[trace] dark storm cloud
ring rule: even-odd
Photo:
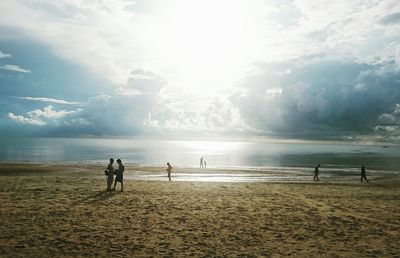
[[[395,105],[400,102],[400,72],[393,64],[379,65],[321,61],[316,63],[303,64],[300,60],[295,62],[264,65],[260,67],[261,71],[260,75],[248,78],[242,83],[243,93],[232,95],[231,100],[238,109],[248,124],[260,130],[265,134],[288,137],[317,138],[331,138],[346,136],[356,136],[362,134],[372,134],[379,123],[379,117],[383,114],[392,112]]]

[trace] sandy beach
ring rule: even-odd
[[[125,180],[125,192],[116,191],[105,192],[106,181],[103,175],[104,166],[84,164],[54,165],[30,164],[10,164],[0,164],[0,222],[0,257],[52,257],[104,256],[139,257],[234,257],[238,256],[255,257],[277,257],[282,256],[305,257],[397,257],[400,253],[400,185],[398,177],[370,177],[371,183],[361,185],[357,179],[350,182],[334,181],[305,182],[239,183],[217,182],[194,182],[176,181],[168,182],[165,176],[165,181]],[[151,171],[163,172],[165,168],[127,166],[126,175]],[[194,173],[198,170],[178,169],[174,172]]]

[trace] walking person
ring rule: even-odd
[[[167,166],[168,166],[166,170],[167,171],[167,175],[169,179],[170,182],[171,180],[171,171],[173,167],[171,166],[169,162],[167,162]]]
[[[203,168],[204,163],[203,162],[204,158],[202,156],[200,159],[200,168]]]
[[[111,187],[114,179],[114,169],[113,164],[114,160],[115,159],[111,158],[109,164],[108,163],[107,168],[105,172],[106,172],[107,178],[107,191],[111,191]]]
[[[314,175],[313,180],[315,181],[319,181],[319,170],[320,164],[317,164],[314,170]]]
[[[360,180],[362,184],[363,180],[364,178],[367,183],[369,182],[366,176],[366,172],[365,167],[366,166],[362,165],[361,170],[361,176]]]
[[[124,165],[122,163],[121,159],[117,159],[118,167],[118,168],[115,172],[116,175],[114,185],[113,190],[115,190],[117,182],[120,182],[121,184],[121,192],[123,192],[123,181]]]

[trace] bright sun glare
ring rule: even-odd
[[[181,57],[188,63],[199,66],[214,65],[223,65],[232,60],[240,47],[242,33],[240,12],[237,6],[227,5],[222,1],[214,1],[214,3],[209,3],[209,1],[198,1],[194,2],[188,1],[183,1],[176,7],[171,26],[173,36],[176,45],[181,52]]]
[[[252,48],[247,44],[251,37],[248,30],[246,30],[247,24],[250,20],[244,7],[243,2],[223,0],[213,1],[209,0],[195,1],[191,1],[177,0],[174,5],[169,5],[167,16],[167,22],[163,26],[167,32],[170,39],[170,48],[173,52],[169,54],[177,70],[177,83],[182,90],[189,90],[194,93],[199,90],[206,94],[213,94],[220,90],[225,90],[232,87],[248,58],[248,51]]]
[[[230,152],[236,151],[244,147],[246,143],[244,142],[239,142],[217,141],[180,141],[181,144],[193,150],[197,150],[193,152],[193,153],[201,155],[209,155],[211,154],[216,155],[225,153],[229,150]]]

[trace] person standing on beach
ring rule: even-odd
[[[200,159],[200,168],[204,167],[203,166],[203,162],[204,158],[202,156]]]
[[[319,170],[320,164],[317,164],[314,170],[314,175],[313,180],[315,181],[319,181]]]
[[[123,192],[123,181],[124,165],[122,163],[121,159],[117,159],[118,167],[118,168],[115,172],[116,175],[114,185],[113,190],[115,190],[117,182],[120,182],[121,184],[121,192]]]
[[[364,178],[367,183],[369,182],[366,176],[366,172],[365,167],[366,166],[362,165],[361,170],[361,176],[360,180],[362,184],[363,180]]]
[[[167,175],[169,179],[170,182],[171,180],[171,171],[173,167],[171,166],[169,162],[167,162],[167,166],[168,166],[166,170],[167,171]]]
[[[111,187],[114,179],[114,171],[113,162],[114,162],[113,158],[111,158],[106,171],[108,171],[107,178],[107,191],[111,191]]]
[[[207,168],[207,163],[205,159],[203,163],[204,163],[204,168]]]

